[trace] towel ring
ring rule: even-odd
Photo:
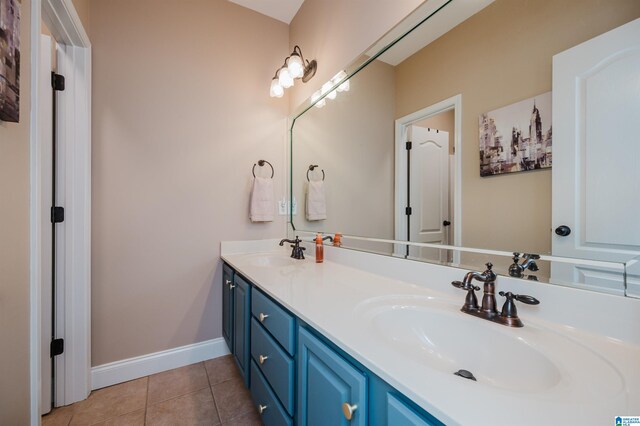
[[[310,181],[309,174],[309,172],[314,170],[315,168],[320,167],[317,165],[310,165],[307,171],[306,176],[308,181]],[[325,179],[325,173],[323,169],[322,170],[322,181],[326,180]]]
[[[255,162],[252,169],[252,173],[254,178],[256,177],[255,173],[255,169],[256,165],[259,165],[261,167],[263,167],[265,163],[269,165],[271,168],[271,178],[275,177],[274,176],[274,169],[271,163],[266,160],[259,160],[257,164]]]

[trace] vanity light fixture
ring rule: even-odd
[[[311,102],[314,103],[316,107],[321,108],[326,105],[326,99],[332,100],[336,98],[338,92],[345,92],[350,90],[350,83],[348,79],[346,81],[347,74],[345,71],[341,71],[334,76],[331,80],[322,85],[321,89],[313,94],[311,98]],[[323,97],[320,101],[317,100]]]
[[[284,89],[294,86],[294,79],[300,79],[305,83],[309,81],[315,74],[317,69],[317,64],[316,60],[309,61],[304,59],[300,47],[296,45],[290,56],[286,58],[282,67],[277,70],[271,82],[270,93],[270,97],[283,97]]]

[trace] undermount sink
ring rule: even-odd
[[[249,262],[252,266],[263,267],[282,267],[295,265],[295,262],[300,262],[300,260],[296,260],[291,258],[286,257],[282,257],[282,255],[266,253],[259,253],[252,256]]]
[[[596,391],[617,392],[623,387],[621,377],[611,364],[588,349],[554,332],[528,326],[517,329],[489,322],[460,312],[459,307],[434,298],[413,298],[408,296],[403,298],[391,298],[371,299],[360,304],[355,310],[367,320],[371,337],[379,339],[380,343],[400,357],[426,367],[451,375],[452,380],[468,380],[453,375],[460,370],[470,371],[480,384],[512,392],[529,393],[544,391],[556,387],[580,388],[583,378],[596,371],[601,378]],[[593,393],[595,389],[579,389],[576,393]],[[575,365],[576,358],[580,360],[581,372]]]

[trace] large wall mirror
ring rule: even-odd
[[[635,0],[477,0],[428,0],[345,70],[347,78],[336,90],[316,93],[293,118],[291,132],[291,195],[297,206],[290,219],[295,231],[335,233],[381,240],[412,241],[423,245],[394,244],[354,239],[351,246],[421,260],[444,262],[479,268],[490,257],[482,249],[518,253],[519,259],[504,258],[497,263],[505,275],[514,262],[526,263],[525,254],[586,259],[623,264],[640,254],[640,222],[636,219],[640,206],[640,149],[634,124],[640,116],[640,49],[612,29],[632,27],[640,16],[640,3]],[[556,265],[550,261],[538,261],[537,278],[543,281],[564,281],[616,293],[624,292],[620,276],[606,276],[603,269]],[[640,295],[640,280],[628,273],[626,286]],[[596,52],[589,41],[606,33],[603,52]],[[475,252],[438,249],[434,245],[476,248]],[[324,203],[314,204],[324,192]]]

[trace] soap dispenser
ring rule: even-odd
[[[316,250],[315,259],[316,263],[322,263],[323,261],[323,241],[322,234],[318,233],[315,240],[316,246]]]

